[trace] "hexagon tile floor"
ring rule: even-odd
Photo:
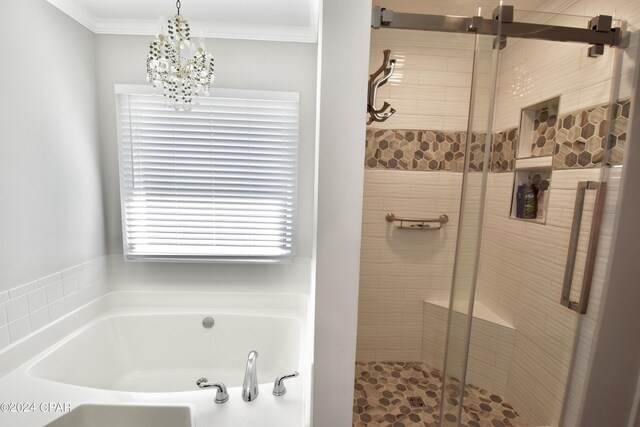
[[[423,363],[411,362],[356,362],[356,368],[353,427],[372,427],[376,426],[393,427],[425,426],[437,427],[440,404],[439,391],[441,387],[441,372]],[[472,385],[466,385],[464,391],[465,401],[463,407],[462,421],[459,425],[465,427],[495,427],[522,426],[518,413],[499,396]],[[459,386],[452,385],[448,393],[450,403],[456,404],[459,397]],[[455,417],[450,415],[449,421],[456,422]]]

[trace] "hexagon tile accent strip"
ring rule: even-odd
[[[518,143],[518,138],[519,128],[514,128],[509,130],[504,131],[494,134],[491,156],[491,172],[497,173],[514,171],[516,154]]]
[[[596,167],[603,163],[608,143],[610,149],[608,154],[607,165],[618,165],[622,164],[627,135],[627,130],[630,111],[630,99],[625,99],[616,102],[613,106],[612,125],[609,127],[609,105],[603,105],[580,111],[567,114],[559,117],[557,125],[556,140],[553,165],[554,169],[572,169]]]
[[[533,130],[531,155],[535,157],[540,156],[549,156],[554,154],[556,130],[556,125],[558,118],[556,114],[547,108],[543,108],[537,111],[536,117],[534,119],[534,125]]]
[[[464,154],[466,142],[466,132],[447,132],[427,130],[391,130],[367,129],[365,163],[368,169],[394,169],[432,171],[443,171],[462,172],[464,168]]]
[[[609,106],[599,106],[594,108],[560,116],[555,144],[554,169],[590,168],[602,163],[608,139],[609,122],[607,118],[609,114]]]
[[[547,109],[540,110],[535,118],[532,138],[532,156],[554,156],[553,169],[571,169],[597,167],[603,162],[607,144],[610,148],[607,165],[622,165],[627,136],[627,129],[630,111],[630,99],[617,101],[613,108],[613,124],[609,128],[609,105],[603,105],[558,116]],[[369,128],[366,135],[365,167],[369,169],[398,169],[403,170],[463,172],[464,168],[467,133],[462,131],[406,130],[389,130]],[[490,162],[491,172],[510,172],[514,170],[520,129],[514,128],[493,134]],[[471,141],[469,170],[482,172],[486,142],[486,134],[473,132]]]
[[[415,362],[357,362],[356,367],[353,415],[353,427],[361,427],[386,426],[391,427],[428,426],[437,427],[440,408],[441,372],[423,363]],[[495,426],[500,427],[521,425],[522,421],[513,407],[497,395],[471,385],[465,385],[464,392],[463,413],[459,425],[465,427]],[[457,405],[460,398],[460,386],[453,384],[447,391],[447,399],[450,404]],[[456,415],[446,414],[447,421],[456,422]]]
[[[612,117],[612,125],[610,131],[609,151],[607,164],[611,166],[622,164],[623,160],[626,143],[629,117],[630,117],[630,99],[619,101],[614,105]]]

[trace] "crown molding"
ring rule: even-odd
[[[190,20],[190,26],[192,30],[192,37],[230,39],[292,42],[317,43],[317,27],[290,26],[217,23]],[[95,20],[93,33],[100,34],[123,35],[138,35],[153,36],[158,34],[159,25],[157,20]]]
[[[318,39],[318,22],[317,1],[312,1],[310,7],[310,26],[262,25],[254,25],[234,23],[218,23],[189,20],[195,37],[250,40],[311,43],[316,43]],[[51,4],[96,34],[127,35],[138,35],[153,36],[157,34],[159,29],[159,23],[157,19],[149,20],[99,19],[92,15],[83,7],[73,0],[46,0]]]
[[[95,18],[83,7],[73,0],[46,0],[47,2],[56,7],[64,13],[91,31],[95,33],[96,26],[95,25]]]

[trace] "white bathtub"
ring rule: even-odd
[[[130,292],[117,292],[103,297],[91,305],[102,306],[97,316],[4,377],[0,379],[0,402],[55,402],[70,403],[71,408],[86,404],[190,405],[194,410],[195,426],[270,426],[295,427],[309,425],[309,363],[306,327],[306,299],[291,295],[238,295]],[[255,402],[245,403],[240,396],[248,352],[258,351],[257,368],[260,392]],[[61,415],[38,411],[30,414],[0,412],[0,426],[41,426]],[[196,385],[196,380],[202,377],[227,385],[230,398],[225,404],[214,404],[214,389],[200,390]],[[301,375],[286,382],[287,394],[277,398],[271,393],[275,377],[298,370]],[[211,329],[203,328],[202,321],[208,315],[216,321]],[[16,348],[8,347],[9,352],[28,346],[29,342],[18,342]],[[47,340],[45,327],[42,340]]]
[[[44,357],[28,370],[28,374],[48,380],[100,389],[136,392],[174,392],[198,390],[196,379],[206,377],[209,381],[222,382],[228,387],[241,387],[248,353],[255,349],[258,353],[258,378],[261,383],[272,383],[277,376],[299,370],[299,348],[301,333],[301,324],[297,319],[284,317],[228,314],[213,311],[173,311],[161,313],[137,310],[130,314],[112,314],[89,326]],[[215,325],[209,329],[202,327],[202,319],[208,316],[214,317]]]

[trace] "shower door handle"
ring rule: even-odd
[[[606,187],[606,182],[584,181],[578,182],[573,219],[566,265],[561,299],[560,304],[580,314],[585,314],[587,310],[595,262],[604,202]],[[592,221],[587,249],[585,268],[582,280],[582,287],[579,301],[571,301],[571,292],[576,259],[581,228],[585,197],[587,190],[596,190],[596,195]]]

